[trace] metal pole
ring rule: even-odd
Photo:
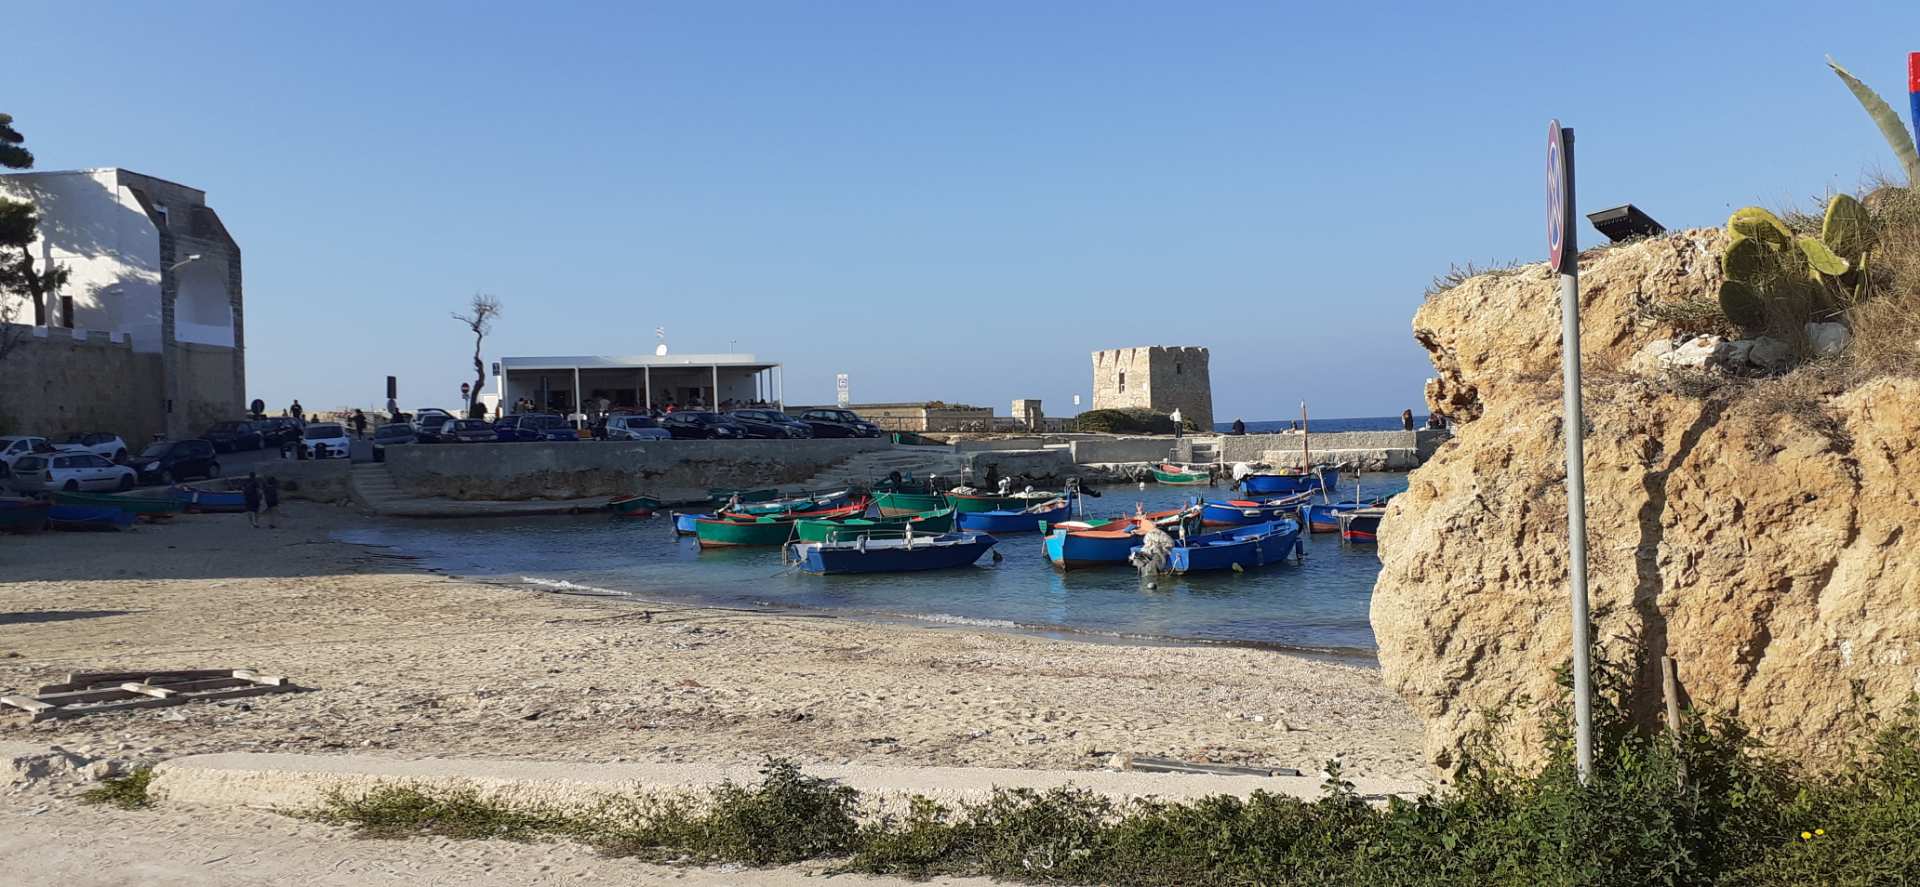
[[[1582,405],[1577,231],[1570,224],[1563,233],[1566,259],[1559,277],[1562,320],[1564,434],[1566,450],[1572,633],[1572,657],[1577,776],[1583,785],[1592,781],[1592,723],[1589,606],[1587,582],[1584,475],[1584,421]],[[1574,157],[1574,136],[1571,128],[1564,131],[1564,196],[1570,217],[1575,216]]]
[[[719,392],[718,367],[716,363],[711,369],[712,373],[712,394],[706,407],[711,410],[717,410],[719,403]]]
[[[643,406],[650,411],[654,405],[654,401],[651,395],[650,370],[650,366],[643,366],[643,385],[645,389],[646,398],[646,402]]]

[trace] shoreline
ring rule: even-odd
[[[1314,771],[1338,755],[1353,775],[1424,778],[1419,723],[1372,666],[1240,646],[1051,637],[979,627],[681,605],[655,612],[634,601],[459,579],[330,535],[362,517],[344,509],[301,502],[288,506],[290,529],[254,531],[241,515],[194,515],[120,534],[57,533],[0,539],[0,691],[29,692],[74,670],[98,668],[262,668],[317,691],[28,724],[24,715],[0,716],[0,738],[90,749],[135,763],[216,751],[360,752],[379,755],[611,761],[753,763],[775,754],[806,762],[1089,770],[1120,752]]]

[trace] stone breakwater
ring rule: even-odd
[[[1676,658],[1683,704],[1740,717],[1769,745],[1814,764],[1834,760],[1920,689],[1920,549],[1903,538],[1919,521],[1920,379],[1882,379],[1832,387],[1798,409],[1782,409],[1753,386],[1729,385],[1703,392],[1659,374],[1615,371],[1650,340],[1693,333],[1650,321],[1645,306],[1713,293],[1717,231],[1689,231],[1591,255],[1582,264],[1583,357],[1588,367],[1586,443],[1591,592],[1596,655],[1622,669],[1633,710],[1650,726],[1660,715],[1660,656]],[[1430,352],[1440,377],[1430,391],[1434,408],[1463,419],[1455,438],[1410,477],[1410,490],[1395,500],[1381,528],[1381,569],[1371,613],[1385,679],[1425,719],[1427,759],[1444,768],[1480,738],[1517,761],[1538,761],[1557,669],[1570,660],[1564,472],[1554,280],[1541,265],[1469,280],[1423,305],[1414,320],[1415,336]]]

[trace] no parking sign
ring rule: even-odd
[[[1557,119],[1549,123],[1547,159],[1547,229],[1550,265],[1559,273],[1573,273],[1578,251],[1576,245],[1572,150],[1574,139],[1573,129],[1561,127]]]

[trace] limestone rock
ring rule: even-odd
[[[1659,655],[1675,656],[1685,702],[1698,709],[1737,714],[1767,743],[1810,762],[1837,760],[1872,716],[1889,717],[1920,687],[1920,547],[1903,540],[1920,521],[1920,423],[1920,379],[1863,381],[1824,400],[1825,420],[1813,424],[1740,391],[1684,395],[1654,379],[1594,382],[1586,389],[1589,570],[1596,654],[1625,668],[1633,710],[1650,725],[1660,718]],[[1539,761],[1546,703],[1559,695],[1552,672],[1570,657],[1563,446],[1558,379],[1559,328],[1551,278],[1537,269],[1472,279],[1424,304],[1413,325],[1440,372],[1435,405],[1459,420],[1455,437],[1409,478],[1409,490],[1393,500],[1380,530],[1382,567],[1371,614],[1384,677],[1426,721],[1428,756],[1445,768],[1476,735],[1520,762]],[[1651,340],[1675,335],[1639,317],[1642,300],[1696,298],[1719,285],[1707,234],[1686,231],[1587,257],[1583,347],[1590,364],[1623,366]],[[1747,356],[1771,357],[1776,346],[1756,343]]]
[[[1677,345],[1659,359],[1661,366],[1667,369],[1685,369],[1701,371],[1723,371],[1735,366],[1744,364],[1745,350],[1736,350],[1733,343],[1720,336],[1697,336]]]
[[[1790,368],[1795,360],[1791,346],[1784,342],[1768,337],[1761,337],[1752,341],[1747,357],[1748,363],[1758,369],[1769,372],[1780,372]]]
[[[1808,323],[1805,328],[1810,350],[1817,356],[1829,356],[1844,350],[1851,341],[1851,333],[1843,323]]]

